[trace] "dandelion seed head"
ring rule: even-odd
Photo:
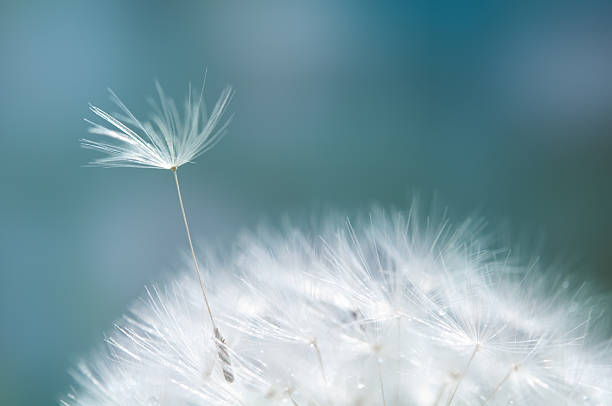
[[[233,383],[224,380],[224,365],[218,354],[213,327],[208,323],[197,280],[188,272],[164,286],[151,286],[109,335],[102,353],[79,365],[74,372],[77,388],[62,401],[69,406],[117,405],[336,405],[493,406],[524,405],[545,406],[572,405],[603,406],[612,404],[612,357],[602,304],[582,288],[575,289],[561,281],[555,285],[535,265],[514,260],[487,245],[477,221],[452,226],[445,220],[422,220],[416,211],[385,213],[377,209],[361,221],[330,220],[319,233],[307,234],[294,229],[284,233],[265,232],[241,238],[233,255],[221,262],[210,261],[203,277],[232,361]]]

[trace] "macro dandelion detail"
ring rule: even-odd
[[[551,281],[537,264],[523,261],[483,238],[480,221],[467,221],[454,226],[445,218],[438,220],[413,208],[407,212],[386,212],[376,209],[363,218],[348,221],[331,218],[311,233],[292,227],[281,233],[265,231],[241,237],[233,252],[216,262],[212,257],[202,275],[206,282],[210,303],[216,310],[217,325],[225,331],[228,344],[223,350],[232,358],[232,383],[223,377],[225,365],[215,342],[206,338],[216,334],[215,326],[200,323],[207,312],[199,298],[200,285],[192,272],[182,274],[165,285],[148,287],[143,297],[117,324],[102,353],[80,363],[73,373],[78,385],[61,403],[73,406],[112,405],[409,405],[420,406],[467,405],[602,406],[612,404],[612,362],[603,303],[569,280]]]
[[[90,132],[104,141],[82,140],[83,146],[106,154],[91,164],[107,167],[139,167],[171,170],[195,272],[184,272],[167,284],[147,286],[144,295],[116,325],[101,353],[79,363],[72,373],[77,385],[60,403],[65,406],[139,405],[144,406],[244,405],[341,406],[512,406],[607,406],[612,404],[612,351],[604,300],[590,295],[584,286],[552,275],[483,237],[482,221],[468,220],[453,226],[448,218],[431,213],[420,214],[415,203],[407,212],[373,209],[366,217],[350,220],[331,217],[312,232],[289,226],[284,232],[262,231],[257,235],[245,234],[232,251],[224,250],[222,257],[209,255],[206,268],[201,270],[192,239],[177,173],[179,168],[211,148],[225,133],[229,120],[223,120],[233,91],[226,87],[209,116],[204,106],[203,89],[197,97],[189,89],[183,115],[157,84],[159,100],[149,121],[139,121],[112,91],[110,96],[121,112],[111,114],[91,105],[91,111],[106,122],[106,126],[91,122]]]
[[[219,358],[224,364],[223,374],[228,383],[233,381],[230,359],[224,339],[216,325],[199,269],[187,218],[177,172],[179,167],[190,162],[213,147],[225,133],[230,120],[222,121],[234,91],[229,86],[225,88],[210,114],[208,115],[203,97],[204,83],[196,100],[190,85],[185,104],[183,117],[179,113],[174,101],[166,96],[161,86],[156,82],[159,104],[151,100],[154,111],[150,121],[140,122],[110,88],[111,99],[120,109],[120,113],[110,114],[90,104],[91,111],[106,122],[111,127],[106,127],[86,119],[91,125],[90,133],[106,137],[104,142],[84,139],[80,142],[84,148],[98,151],[108,155],[92,162],[90,165],[108,167],[132,167],[166,169],[173,173],[181,213],[194,266],[217,344]]]

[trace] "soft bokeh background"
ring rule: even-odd
[[[612,9],[604,3],[577,2],[527,6],[528,2],[461,2],[461,7],[437,2],[276,2],[116,1],[3,1],[0,6],[0,194],[0,405],[53,404],[71,382],[66,369],[101,343],[103,335],[148,282],[162,279],[179,265],[186,246],[170,172],[146,170],[82,168],[94,155],[79,148],[78,139],[86,134],[87,102],[110,108],[105,88],[112,87],[137,114],[147,114],[146,96],[154,95],[154,79],[159,79],[171,95],[182,100],[189,80],[199,85],[204,67],[208,68],[207,96],[212,101],[227,82],[238,90],[232,108],[236,115],[229,136],[212,152],[181,172],[186,202],[195,235],[205,244],[228,246],[239,231],[266,221],[276,223],[284,214],[299,215],[328,208],[356,211],[374,202],[405,207],[413,190],[429,197],[435,192],[458,218],[476,209],[495,222],[504,221],[526,236],[546,237],[540,251],[545,258],[569,261],[581,278],[594,281],[604,290],[612,291],[612,190]]]

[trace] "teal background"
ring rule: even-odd
[[[563,261],[579,278],[595,282],[603,292],[612,290],[611,186],[612,162],[612,9],[603,2],[433,2],[283,1],[273,2],[117,1],[2,1],[0,8],[0,405],[52,405],[71,383],[67,369],[99,345],[105,332],[148,282],[166,279],[182,262],[186,244],[170,172],[150,170],[83,168],[96,155],[79,148],[78,139],[86,135],[87,102],[111,109],[106,88],[111,86],[137,115],[147,116],[146,96],[154,94],[154,79],[159,79],[169,94],[182,101],[189,81],[198,86],[208,67],[207,96],[213,102],[226,82],[235,86],[237,92],[231,109],[236,115],[226,139],[198,162],[181,170],[185,202],[195,236],[202,244],[229,247],[238,232],[265,222],[277,224],[283,215],[301,216],[331,208],[354,212],[376,203],[405,207],[413,190],[426,197],[435,194],[459,218],[477,209],[494,223],[506,223],[547,261]],[[546,241],[535,248],[531,241]]]

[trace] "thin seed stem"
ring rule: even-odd
[[[488,404],[490,400],[492,400],[497,393],[498,393],[501,388],[510,377],[515,372],[520,368],[520,365],[513,365],[506,375],[504,377],[495,388],[492,393],[488,396],[482,404],[482,406],[484,406]]]
[[[322,358],[322,356],[316,340],[317,339],[313,339],[311,342],[311,346],[312,346],[316,353],[322,376],[324,381],[327,386],[329,384],[328,383]]]
[[[379,359],[377,354],[377,361],[376,359],[380,389],[383,406],[386,406],[385,392],[384,387],[382,375],[381,366],[381,360]]]
[[[190,249],[193,261],[202,293],[213,328],[213,330],[217,330],[216,324],[214,320],[207,296],[205,290],[195,253],[187,219],[183,203],[182,196],[178,179],[177,173],[177,169],[178,168],[174,167],[170,169],[173,173],[176,185],[179,202],[182,215]]]
[[[295,400],[292,395],[292,392],[294,391],[287,389],[289,390],[286,390],[287,395],[291,402],[293,406],[299,406],[299,405]]]
[[[447,402],[446,406],[450,406],[459,388],[462,381],[466,375],[468,370],[476,355],[476,354],[480,348],[480,344],[476,344],[474,349],[468,362],[458,378],[458,379],[453,391],[450,396]]]
[[[438,406],[443,397],[444,393],[445,393],[448,386],[448,383],[444,383],[440,388],[438,392],[435,400],[432,406]]]
[[[233,383],[235,378],[231,366],[231,360],[228,348],[223,337],[218,329],[214,320],[209,302],[207,297],[196,257],[188,224],[177,174],[177,168],[172,166],[171,170],[173,173],[176,185],[179,202],[191,253],[196,272],[201,290],[211,322],[215,337],[218,356],[222,364],[222,369],[225,380],[229,383]]]
[[[401,382],[401,378],[402,356],[401,352],[402,348],[401,341],[401,316],[397,316],[397,334],[398,356],[397,381],[395,391],[395,403],[399,405],[399,398]]]

